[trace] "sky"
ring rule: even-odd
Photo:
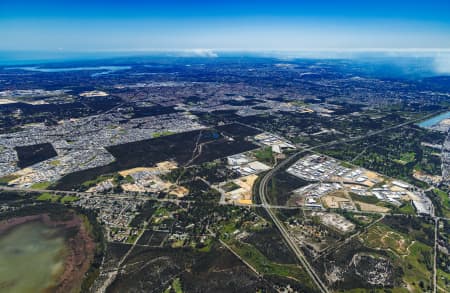
[[[360,1],[337,0],[291,1],[241,0],[213,1],[167,0],[163,1],[111,0],[0,0],[0,51],[72,51],[77,52],[112,51],[189,51],[199,55],[214,56],[214,51],[239,51],[362,50],[450,50],[450,0],[403,1],[387,0]]]

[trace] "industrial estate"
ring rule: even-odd
[[[450,292],[450,77],[385,76],[383,65],[364,66],[355,61],[258,58],[156,58],[56,63],[37,66],[0,67],[0,253],[12,264],[6,274],[0,264],[0,292],[30,292],[20,281],[24,263],[12,256],[28,249],[15,247],[13,239],[46,239],[41,251],[52,248],[52,274],[43,275],[42,291],[51,292]]]

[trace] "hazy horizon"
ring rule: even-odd
[[[408,70],[421,71],[427,74],[440,75],[446,75],[450,74],[450,50],[438,50],[440,49],[426,50],[409,49],[383,50],[316,50],[294,51],[250,51],[198,49],[190,50],[169,50],[165,51],[161,50],[117,51],[97,51],[71,52],[58,50],[52,51],[0,51],[0,66],[11,66],[44,65],[50,63],[75,62],[90,62],[94,61],[105,64],[114,60],[121,60],[122,64],[127,60],[132,62],[144,58],[206,58],[210,59],[219,58],[270,58],[282,61],[291,61],[303,59],[310,59],[327,60],[331,59],[356,60],[367,62],[384,63],[397,66]]]

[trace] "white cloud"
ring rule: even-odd
[[[208,49],[193,49],[191,50],[186,50],[185,52],[188,56],[203,57],[214,58],[218,57],[218,54],[213,51],[214,50]]]
[[[434,59],[434,69],[436,73],[441,74],[449,74],[450,72],[450,54],[438,54]]]

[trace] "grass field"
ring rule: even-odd
[[[360,195],[350,192],[350,195],[353,200],[358,201],[369,204],[376,204],[380,202],[380,201],[377,197],[373,196],[364,196]]]
[[[305,272],[299,266],[291,264],[281,264],[275,263],[271,261],[258,250],[250,244],[234,241],[229,244],[233,250],[248,262],[259,272],[264,275],[275,275],[297,280],[299,282],[304,282],[309,279]],[[313,286],[312,283],[308,286]]]
[[[38,198],[37,196],[37,200],[44,201],[58,202],[60,198],[60,196],[58,195],[56,195],[46,192],[44,193],[42,193]]]
[[[416,214],[415,208],[413,206],[411,202],[407,202],[399,208],[398,207],[398,212],[405,214],[414,215]]]
[[[379,248],[389,250],[400,256],[409,254],[409,247],[412,242],[407,236],[400,233],[391,229],[385,225],[381,224],[377,224],[371,228],[368,233],[364,235],[364,240],[366,245],[372,248]]]
[[[87,189],[90,187],[94,186],[103,181],[114,178],[114,175],[110,174],[106,175],[102,175],[97,177],[97,178],[83,182],[81,185],[86,189]]]
[[[79,198],[75,196],[65,196],[61,198],[60,201],[60,202],[64,204],[65,203],[73,202],[79,200]]]
[[[432,287],[431,277],[432,279],[432,268],[427,267],[431,265],[432,259],[432,248],[426,245],[419,242],[415,242],[410,248],[410,254],[403,259],[404,269],[404,281],[408,283],[410,286],[415,288],[417,292],[423,292],[428,287]],[[421,285],[423,281],[423,287]]]
[[[36,183],[32,185],[31,184],[31,189],[47,189],[51,184],[51,182],[38,182],[40,183]]]
[[[450,292],[450,284],[446,284],[445,279],[450,280],[450,273],[447,273],[440,269],[438,269],[437,272],[437,283],[438,285],[437,290],[438,288],[437,292],[441,292],[445,293],[446,292]]]
[[[404,234],[389,227],[383,224],[379,223],[369,229],[362,237],[363,242],[367,247],[386,251],[395,265],[401,267],[403,274],[402,278],[412,292],[422,292],[427,291],[432,284],[431,280],[432,274],[432,256],[433,248],[417,240],[412,238],[411,234]],[[404,292],[402,291],[393,291],[394,292]]]

